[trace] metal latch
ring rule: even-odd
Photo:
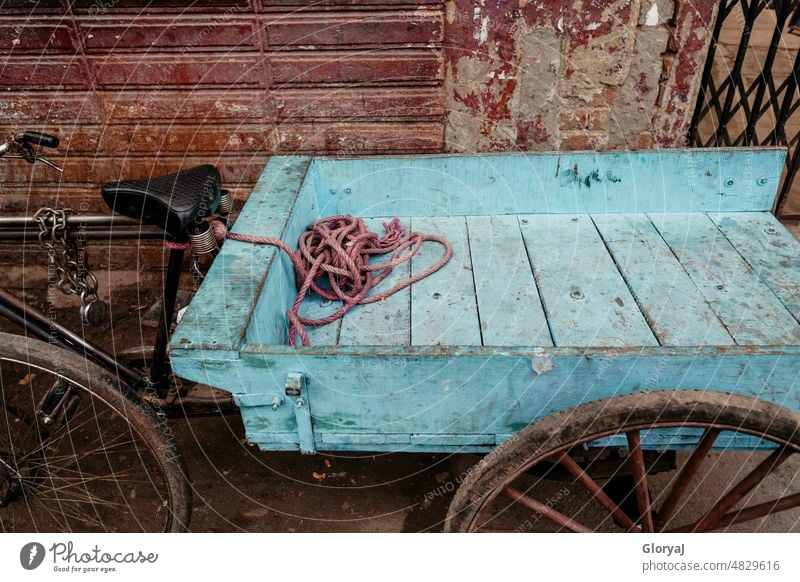
[[[300,373],[288,373],[285,385],[285,393],[289,401],[293,403],[300,451],[303,454],[316,454],[314,440],[310,408],[305,376]]]

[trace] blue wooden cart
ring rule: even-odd
[[[265,450],[435,452],[492,452],[468,475],[451,507],[447,530],[523,529],[511,506],[548,518],[538,521],[556,529],[710,530],[766,519],[800,504],[797,493],[755,503],[758,484],[793,465],[784,463],[800,446],[798,427],[800,356],[800,245],[770,213],[783,167],[783,149],[741,149],[340,159],[273,156],[237,220],[234,232],[279,237],[293,247],[306,227],[320,217],[347,214],[363,217],[380,234],[386,218],[397,217],[410,230],[443,235],[454,247],[452,260],[440,271],[381,302],[355,308],[340,322],[310,330],[311,347],[288,347],[286,313],[296,294],[293,268],[288,258],[274,248],[228,240],[171,339],[171,362],[177,375],[231,392],[242,413],[248,439]],[[695,490],[702,461],[719,449],[749,451],[747,470],[731,487],[713,492],[710,509],[677,524],[688,490]],[[597,524],[564,512],[535,492],[544,481],[567,482],[572,478],[605,513]],[[433,243],[390,276],[395,281],[424,270],[441,256],[441,247]],[[651,482],[666,463],[676,476],[661,496],[654,495]],[[310,297],[300,311],[310,317],[330,313],[338,306]],[[628,478],[629,494],[621,496],[602,483]]]

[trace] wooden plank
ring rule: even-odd
[[[320,319],[333,313],[342,306],[341,302],[337,302],[326,300],[316,294],[310,293],[303,302],[299,312],[301,316],[311,319]],[[305,329],[308,334],[311,345],[320,346],[324,345],[333,346],[337,344],[339,332],[342,321],[341,319],[328,324],[314,327],[306,326]],[[301,340],[298,337],[297,341],[299,346]]]
[[[800,342],[800,327],[777,297],[752,269],[707,215],[702,213],[649,215],[651,220],[708,302],[737,343],[749,345],[792,344]]]
[[[229,240],[224,245],[171,338],[171,350],[197,349],[226,350],[238,350],[241,345],[259,293],[277,251],[272,246],[256,245]],[[235,223],[234,232],[281,237],[288,224],[293,206],[310,164],[310,159],[302,157],[272,157]],[[266,340],[270,334],[261,336]]]
[[[474,215],[557,213],[736,211],[765,211],[772,208],[786,153],[781,148],[740,149],[699,149],[622,152],[565,152],[546,154],[455,155],[416,157],[407,156],[337,160],[330,158],[318,158],[318,191],[326,195],[323,215],[350,214],[363,216]]]
[[[468,233],[482,337],[485,346],[553,346],[550,333],[516,216],[503,215],[499,216],[467,216]]]
[[[282,344],[287,342],[288,325],[286,312],[294,303],[297,292],[295,272],[292,262],[284,252],[278,251],[262,287],[246,332],[246,342],[251,343],[271,343]],[[291,209],[281,237],[291,248],[296,249],[300,237],[310,224],[318,218],[316,194],[313,182],[307,178],[314,171],[312,164]]]
[[[769,211],[759,213],[714,213],[709,216],[756,273],[774,292],[796,319],[800,318],[800,244]]]
[[[414,231],[442,236],[453,246],[453,256],[441,270],[411,286],[411,345],[440,345],[444,346],[481,345],[481,338],[468,240],[466,221],[463,216],[449,217],[412,217],[411,224]],[[442,257],[443,249],[438,243],[427,242],[412,259],[411,272],[415,275],[428,268]]]
[[[591,216],[644,315],[662,345],[728,345],[734,343],[732,338],[645,214],[604,214]]]
[[[411,289],[407,287],[381,301],[356,307],[345,316],[341,323],[341,329],[339,340],[339,345],[408,345],[410,341],[411,311]],[[396,267],[370,295],[376,294],[393,286],[410,277],[411,271],[411,262],[409,261]],[[389,222],[391,218],[371,218],[364,220],[368,229],[383,236],[384,232],[383,223]],[[391,254],[372,256],[371,264],[384,263],[391,259]],[[404,219],[400,223],[410,231],[410,219]]]
[[[555,343],[559,346],[642,346],[658,344],[654,336],[606,248],[589,215],[520,215],[520,226],[549,321]]]

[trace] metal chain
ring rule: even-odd
[[[39,226],[39,243],[47,252],[49,262],[55,270],[58,279],[56,285],[61,292],[67,295],[74,294],[80,297],[81,305],[84,309],[89,305],[97,301],[98,280],[91,270],[85,239],[81,237],[68,237],[67,216],[75,213],[72,209],[57,209],[42,207],[32,216]]]

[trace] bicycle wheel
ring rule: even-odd
[[[590,403],[549,417],[524,429],[477,463],[458,490],[449,509],[444,530],[454,532],[499,531],[521,532],[586,531],[625,532],[800,531],[800,414],[766,402],[726,393],[685,391],[634,394]]]
[[[167,427],[151,410],[144,407],[126,387],[115,382],[106,371],[72,352],[20,336],[0,333],[0,531],[89,532],[97,531],[152,532],[183,531],[187,528],[191,510],[191,495],[185,469]]]

